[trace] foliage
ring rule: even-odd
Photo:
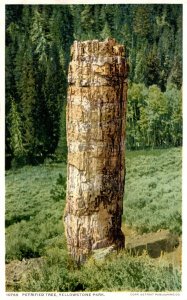
[[[129,86],[128,94],[127,113],[126,143],[127,149],[137,149],[154,148],[174,146],[178,146],[182,144],[182,94],[174,84],[168,84],[165,92],[163,93],[157,85],[153,85],[148,88],[142,83],[136,84],[135,83]]]
[[[182,228],[181,204],[182,194],[182,180],[181,182],[182,174],[182,157],[180,148],[173,148],[168,150],[156,150],[140,152],[141,151],[127,152],[126,157],[126,176],[124,202],[124,215],[125,223],[137,229],[140,233],[156,231],[162,228],[167,229],[178,234],[181,234]]]
[[[58,144],[60,133],[60,123],[63,105],[66,97],[66,92],[67,86],[66,77],[67,66],[69,59],[69,50],[65,54],[65,49],[70,47],[72,40],[72,34],[71,23],[69,24],[67,20],[71,21],[71,17],[68,9],[64,6],[58,11],[59,7],[37,6],[24,5],[20,11],[18,16],[12,12],[17,9],[13,6],[8,7],[6,13],[6,30],[7,34],[6,45],[7,52],[6,63],[7,80],[6,81],[6,115],[10,115],[10,99],[13,94],[18,107],[19,115],[23,128],[21,135],[23,142],[24,154],[26,163],[37,164],[44,161],[46,157],[52,155],[55,151]],[[7,156],[14,160],[15,156],[14,153],[10,153],[9,146],[11,142],[10,128],[11,124],[6,120],[7,136],[6,140],[7,148]],[[9,89],[13,81],[13,90]],[[10,71],[11,75],[7,75]]]
[[[37,164],[54,155],[60,160],[66,160],[65,108],[67,89],[67,70],[70,57],[70,46],[74,39],[82,40],[89,39],[95,39],[102,40],[109,36],[115,37],[118,42],[126,45],[126,56],[130,66],[129,79],[130,83],[140,84],[138,90],[141,95],[141,100],[137,94],[132,99],[133,90],[138,88],[130,84],[129,97],[129,115],[127,119],[128,130],[127,143],[128,148],[133,149],[149,147],[178,146],[182,143],[181,123],[181,96],[179,97],[182,81],[182,5],[161,4],[153,5],[107,4],[91,5],[6,5],[6,156],[7,167],[11,166],[11,160],[19,162],[18,156],[12,148],[16,136],[12,132],[12,124],[9,117],[12,109],[11,98],[16,104],[17,115],[22,125],[20,132],[23,150],[23,158],[22,163]],[[149,93],[145,99],[142,94]]]
[[[63,245],[64,250],[65,240],[63,232],[63,222],[62,218],[65,201],[65,165],[50,163],[50,164],[32,167],[28,166],[18,170],[7,171],[6,182],[6,260],[19,259],[39,256],[44,254],[47,247]],[[127,152],[126,157],[126,168],[127,170],[124,203],[124,213],[125,223],[130,226],[135,227],[138,231],[143,232],[157,231],[162,228],[169,229],[173,232],[181,233],[181,148],[173,148],[169,150],[160,150]]]
[[[62,217],[65,201],[65,164],[50,163],[37,166],[26,166],[20,169],[13,169],[6,172],[6,261],[43,256],[44,260],[40,268],[34,269],[24,282],[20,282],[20,290],[35,291],[174,291],[181,290],[181,274],[178,269],[165,263],[151,260],[148,256],[134,257],[124,252],[110,257],[107,261],[101,261],[95,262],[92,258],[83,267],[79,268],[73,263],[67,254]],[[124,203],[124,209],[125,223],[135,228],[141,232],[156,231],[162,228],[169,229],[174,232],[181,233],[181,148],[173,148],[168,150],[127,151],[126,158],[126,164],[127,172]]]
[[[66,164],[67,158],[67,149],[66,132],[66,103],[65,103],[61,114],[60,127],[60,135],[58,143],[58,145],[55,152],[56,160],[57,161],[61,162],[65,162]]]
[[[63,175],[65,172],[65,166],[52,164],[44,166],[26,167],[21,169],[9,171],[7,180],[6,181],[6,216],[5,223],[6,227],[6,260],[20,259],[40,256],[44,254],[46,247],[54,244],[58,245],[62,244],[65,245],[65,239],[64,241],[62,216],[65,203],[65,195],[64,188],[65,181]],[[60,171],[64,173],[59,173]]]
[[[65,199],[66,191],[66,178],[61,175],[63,174],[59,173],[59,177],[57,178],[56,185],[52,188],[50,192],[52,199],[56,201],[61,201],[59,200]]]
[[[139,257],[133,257],[124,252],[117,255],[114,254],[105,261],[95,261],[94,259],[90,259],[84,266],[79,269],[68,262],[68,254],[57,248],[49,250],[46,262],[44,264],[41,269],[35,271],[30,275],[29,279],[23,288],[28,291],[57,291],[61,292],[70,291],[72,292],[77,291],[143,291],[176,291],[181,290],[181,275],[179,270],[164,264],[159,265],[150,260],[146,255]]]
[[[14,158],[12,165],[16,166],[21,164],[24,163],[24,154],[25,156],[24,150],[22,136],[22,129],[21,122],[17,106],[13,98],[11,100],[11,104],[9,116],[8,116],[10,124],[9,130],[10,136],[10,148]]]
[[[148,257],[131,257],[125,253],[112,257],[104,263],[91,260],[79,270],[67,256],[62,218],[65,201],[65,165],[54,163],[53,159],[49,165],[47,158],[55,158],[59,161],[65,161],[67,152],[66,137],[65,111],[67,88],[67,70],[70,57],[70,46],[74,40],[96,39],[103,40],[110,35],[126,46],[126,56],[130,65],[127,120],[127,149],[141,149],[180,146],[182,141],[182,5],[127,5],[109,4],[89,5],[6,5],[6,151],[8,166],[12,163],[15,167],[25,164],[37,164],[45,161],[46,164],[33,167],[26,166],[21,169],[13,168],[7,172],[6,187],[6,261],[44,256],[44,264],[39,270],[35,270],[21,288],[32,291],[93,291],[97,290],[112,291],[160,291],[181,290],[180,271],[171,266],[154,264]],[[156,231],[163,227],[181,235],[181,148],[171,148],[167,150],[161,150],[127,153],[126,165],[127,171],[124,205],[126,223],[141,232]]]

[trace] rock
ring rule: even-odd
[[[91,41],[79,42],[75,41],[71,49],[71,55],[72,59],[69,66],[68,79],[69,83],[67,105],[67,133],[68,155],[68,172],[66,206],[64,216],[65,229],[67,240],[68,249],[73,258],[78,262],[83,262],[94,249],[109,247],[114,244],[117,248],[124,247],[124,236],[121,230],[121,218],[123,210],[123,204],[124,182],[125,177],[124,170],[124,149],[126,106],[127,82],[127,65],[124,55],[124,46],[118,45],[114,39],[108,39],[103,42],[95,40]]]
[[[101,261],[107,258],[107,256],[114,252],[116,252],[116,248],[115,245],[112,245],[108,247],[95,250],[93,250],[93,253],[92,258],[97,261]]]

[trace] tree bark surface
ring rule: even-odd
[[[123,205],[125,158],[124,146],[126,110],[127,78],[127,65],[124,56],[124,47],[116,43],[115,39],[108,39],[103,42],[96,40],[80,42],[75,41],[71,49],[71,61],[69,65],[68,80],[69,85],[68,89],[67,112],[66,110],[67,124],[68,167],[66,205],[64,216],[65,230],[67,241],[68,249],[74,260],[81,263],[96,249],[104,248],[113,245],[116,249],[124,247],[124,236],[121,230],[121,220],[123,212]]]

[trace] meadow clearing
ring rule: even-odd
[[[8,290],[27,291],[172,291],[181,290],[181,271],[179,267],[165,260],[154,260],[145,253],[141,256],[133,256],[124,250],[117,254],[113,254],[105,261],[96,261],[91,258],[85,265],[80,268],[73,263],[67,254],[66,243],[63,226],[63,211],[65,203],[66,164],[47,160],[44,164],[36,166],[27,166],[17,169],[6,170],[6,264],[23,260],[42,259],[42,263],[32,268],[25,278],[14,285],[7,288]],[[182,199],[182,153],[181,148],[175,148],[139,151],[126,151],[126,176],[124,202],[123,228],[127,227],[136,231],[139,235],[150,232],[154,233],[162,229],[167,229],[181,237],[182,232],[182,219],[181,215]]]

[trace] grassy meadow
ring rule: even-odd
[[[36,166],[26,166],[22,168],[6,171],[6,262],[39,257],[45,257],[44,261],[40,268],[34,270],[28,276],[25,281],[20,283],[15,289],[19,291],[128,291],[168,291],[181,289],[181,273],[177,268],[163,262],[154,261],[145,254],[139,257],[133,256],[123,251],[117,255],[111,255],[105,263],[90,259],[83,267],[79,268],[71,261],[67,254],[63,225],[63,211],[65,203],[65,184],[66,168],[65,164],[48,162],[42,165]],[[181,181],[182,159],[181,148],[171,148],[162,150],[134,151],[126,153],[126,183],[124,201],[124,212],[123,223],[141,233],[152,232],[162,229],[167,229],[181,235]]]
[[[182,222],[181,216],[182,182],[182,157],[181,148],[164,149],[141,151],[135,151],[127,152],[126,157],[126,184],[124,202],[124,221],[132,227],[136,228],[137,231],[141,233],[156,231],[160,229],[168,229],[173,232],[181,234]]]

